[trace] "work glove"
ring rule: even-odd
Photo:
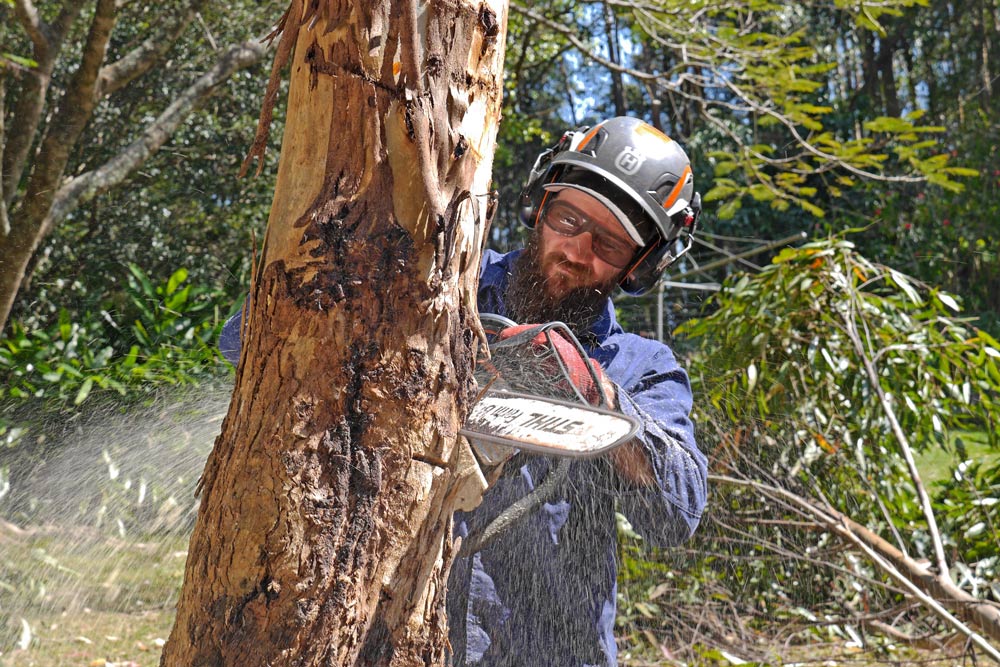
[[[541,351],[554,349],[562,363],[566,377],[573,385],[577,391],[590,405],[607,407],[612,409],[616,407],[615,385],[605,374],[600,364],[595,360],[586,356],[557,329],[544,329],[531,339],[530,344]],[[503,329],[498,336],[498,340],[503,341],[535,329],[540,329],[540,325],[524,324]],[[544,364],[555,366],[558,362],[550,357],[542,360]],[[551,372],[558,369],[550,367],[546,369]]]

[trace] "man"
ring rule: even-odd
[[[601,384],[612,408],[637,418],[642,426],[634,440],[602,459],[574,462],[553,496],[536,511],[514,523],[477,552],[456,560],[449,580],[448,613],[454,664],[473,666],[556,666],[615,665],[617,652],[613,632],[616,609],[616,505],[649,544],[665,546],[686,541],[697,525],[706,500],[706,460],[696,445],[689,416],[692,399],[687,377],[666,345],[625,333],[616,321],[610,296],[616,286],[633,295],[650,290],[667,266],[688,248],[675,252],[678,238],[690,240],[700,208],[687,156],[677,144],[646,123],[630,118],[612,118],[584,132],[568,133],[556,147],[540,155],[522,197],[522,221],[534,230],[524,250],[502,255],[487,250],[483,261],[478,295],[480,312],[500,314],[520,323],[567,322],[600,368]],[[545,457],[521,455],[511,461],[474,511],[456,515],[455,534],[472,540],[502,512],[544,482],[555,462]]]
[[[616,609],[616,505],[650,545],[674,545],[687,539],[695,529],[706,501],[706,459],[697,448],[689,416],[692,400],[689,382],[667,345],[624,332],[616,321],[610,295],[617,286],[633,296],[651,289],[668,265],[688,248],[700,208],[687,156],[677,144],[647,124],[634,118],[613,118],[585,132],[568,132],[557,146],[539,156],[522,197],[522,221],[534,230],[524,250],[502,255],[487,250],[482,263],[478,296],[480,312],[502,315],[523,324],[563,321],[573,330],[597,365],[606,405],[638,419],[641,426],[634,440],[601,459],[573,462],[545,504],[514,523],[474,553],[456,559],[451,572],[447,605],[454,664],[471,666],[572,667],[617,665],[613,631]],[[545,457],[520,455],[508,462],[475,511],[455,515],[455,534],[471,542],[498,516],[541,484],[556,462]],[[227,323],[218,346],[235,364],[239,354],[239,314]]]

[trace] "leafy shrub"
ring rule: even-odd
[[[162,386],[192,384],[218,373],[220,356],[214,346],[224,318],[219,304],[227,299],[221,291],[189,284],[187,270],[177,269],[165,280],[156,284],[138,266],[129,264],[123,303],[74,314],[63,308],[56,323],[45,329],[28,330],[18,322],[11,323],[10,335],[0,341],[0,406],[6,405],[0,412],[0,446],[13,447],[47,413],[76,410],[96,389],[131,398],[144,396]],[[30,409],[17,409],[18,404],[30,404]]]
[[[851,517],[911,557],[927,557],[936,564],[931,528],[911,475],[912,453],[942,451],[950,462],[948,481],[932,488],[931,504],[953,579],[972,595],[1000,600],[1000,588],[994,585],[1000,557],[1000,455],[991,464],[969,462],[957,433],[978,435],[989,452],[1000,454],[996,420],[1000,390],[1000,344],[961,316],[957,298],[863,257],[846,238],[834,237],[784,251],[758,275],[733,275],[711,301],[712,313],[679,329],[693,353],[687,364],[697,398],[695,408],[701,446],[709,456],[714,474],[778,488]],[[686,551],[661,554],[638,551],[626,541],[623,550],[623,610],[628,621],[647,621],[661,636],[689,626],[709,635],[751,642],[757,624],[781,622],[784,632],[829,632],[852,637],[852,619],[902,601],[882,574],[790,501],[763,495],[747,485],[715,484],[701,527]],[[923,617],[906,613],[918,634],[928,630]],[[665,577],[682,555],[684,577]]]
[[[47,330],[29,331],[16,322],[11,325],[12,333],[0,343],[0,398],[50,398],[60,402],[82,403],[95,387],[125,394],[128,389],[148,385],[189,383],[212,369],[219,358],[214,343],[222,323],[219,310],[209,289],[187,284],[188,272],[181,267],[160,285],[155,283],[135,264],[128,266],[127,307],[117,317],[108,310],[71,315],[65,308],[60,311],[58,322]]]
[[[73,525],[90,525],[120,531],[150,531],[160,526],[170,528],[190,519],[191,489],[176,490],[179,478],[192,485],[192,470],[199,470],[225,407],[229,382],[213,382],[221,365],[215,345],[223,314],[219,305],[226,297],[221,292],[191,284],[183,267],[157,283],[135,264],[129,266],[120,302],[74,315],[63,308],[52,327],[32,331],[15,322],[10,336],[0,342],[0,498],[5,517],[17,521],[50,521],[58,515]]]

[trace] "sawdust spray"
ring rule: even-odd
[[[16,446],[0,453],[0,614],[0,653],[29,648],[47,640],[61,641],[58,629],[70,617],[108,615],[124,618],[150,612],[172,615],[181,582],[188,540],[197,510],[196,484],[224,418],[232,388],[231,381],[221,380],[201,387],[154,396],[141,405],[126,405],[105,396],[89,399],[82,413],[63,419],[48,418],[41,424],[36,414],[14,415],[17,420],[31,425]]]

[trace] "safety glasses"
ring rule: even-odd
[[[599,258],[615,268],[626,268],[639,248],[627,236],[617,235],[592,220],[586,219],[580,211],[573,206],[557,199],[547,204],[541,214],[542,222],[550,229],[561,236],[573,237],[586,232],[591,233],[591,251]]]

